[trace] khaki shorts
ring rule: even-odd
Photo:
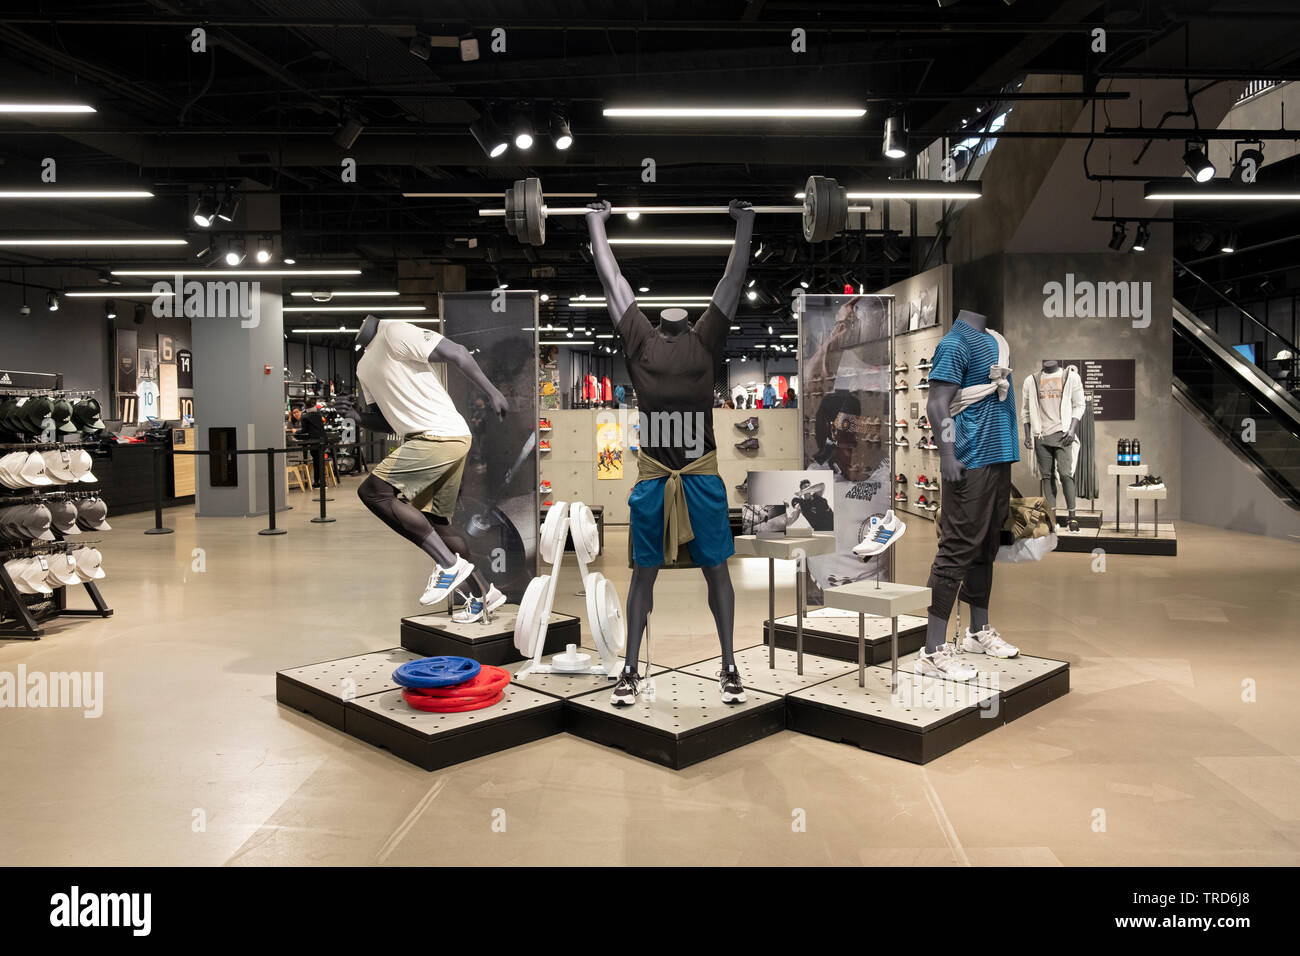
[[[414,506],[433,515],[450,519],[455,509],[466,461],[471,445],[471,436],[449,437],[417,436],[408,438],[373,469],[372,474],[393,486]]]

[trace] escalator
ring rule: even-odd
[[[1173,390],[1176,399],[1205,427],[1211,431],[1289,507],[1300,512],[1300,399],[1246,358],[1224,343],[1207,324],[1175,300],[1173,332]]]

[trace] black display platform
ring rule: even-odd
[[[310,715],[339,730],[345,730],[345,703],[353,697],[390,690],[396,687],[390,676],[398,665],[424,656],[401,648],[389,648],[384,650],[278,671],[276,675],[276,697],[279,702]]]
[[[1120,530],[1116,532],[1113,518],[1097,529],[1081,527],[1079,532],[1058,532],[1058,542],[1057,551],[1068,553],[1089,553],[1098,548],[1109,554],[1124,554],[1177,556],[1177,538],[1173,523],[1161,522],[1158,535],[1151,524],[1143,524],[1139,533],[1133,530],[1131,521],[1126,525],[1122,523]]]
[[[818,609],[804,615],[804,653],[856,663],[858,659],[858,614],[836,609]],[[891,619],[866,616],[864,628],[866,639],[866,663],[873,664],[890,661]],[[925,618],[903,614],[899,618],[899,655],[920,649],[924,643],[927,622]],[[776,618],[776,648],[794,650],[796,645],[795,615]],[[767,627],[764,621],[764,646],[766,642]]]
[[[563,701],[520,685],[507,685],[501,702],[484,709],[457,713],[440,714],[417,711],[405,703],[398,689],[348,700],[345,709],[345,733],[386,750],[429,772],[560,733],[563,728]]]
[[[1069,692],[1069,666],[1066,662],[1024,655],[1007,661],[976,657],[972,661],[981,671],[973,681],[961,682],[922,678],[911,672],[916,653],[900,658],[897,693],[891,693],[889,665],[867,667],[865,687],[860,688],[856,671],[788,694],[786,699],[790,729],[920,764],[924,764]]]
[[[610,705],[608,688],[568,699],[565,729],[570,733],[677,770],[740,747],[785,729],[785,706],[780,696],[747,688],[747,702],[728,706],[720,701],[717,680],[671,670],[656,677],[656,700],[647,702],[644,695],[634,706],[615,708]]]
[[[402,646],[423,656],[451,655],[468,657],[485,664],[501,666],[524,659],[512,643],[518,605],[506,604],[494,613],[492,623],[457,624],[444,610],[401,619],[400,642]],[[545,655],[562,652],[567,644],[581,644],[581,631],[578,617],[552,611],[544,648]]]

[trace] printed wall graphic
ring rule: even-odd
[[[180,349],[176,351],[177,388],[184,390],[193,390],[193,361],[191,349]]]
[[[596,430],[597,479],[623,479],[623,462],[624,452],[621,426],[616,422],[597,422]]]
[[[465,536],[473,561],[509,600],[518,603],[535,572],[539,519],[539,474],[537,442],[539,359],[536,331],[537,319],[537,298],[533,292],[507,293],[500,312],[500,297],[487,293],[444,293],[439,296],[444,335],[472,352],[486,377],[502,392],[511,409],[504,421],[497,420],[478,391],[456,370],[447,370],[445,378],[450,397],[469,423],[473,441],[452,525]]]
[[[136,421],[141,424],[151,418],[160,418],[160,403],[158,377],[158,353],[156,349],[137,349],[137,377],[136,394],[138,399],[137,416]]]
[[[138,337],[136,331],[118,329],[116,333],[116,342],[117,358],[115,363],[116,375],[116,391],[135,396],[137,382],[137,347]]]
[[[1133,421],[1136,417],[1136,359],[1062,359],[1062,366],[1074,365],[1078,369],[1083,386],[1093,409],[1095,421]]]
[[[159,365],[159,417],[168,420],[176,420],[180,418],[179,400],[177,384],[177,366],[173,363]]]
[[[888,554],[865,563],[850,552],[862,539],[862,530],[872,514],[882,514],[890,505],[893,380],[891,349],[894,299],[886,295],[854,296],[805,296],[800,325],[804,360],[799,401],[803,431],[803,467],[819,474],[828,487],[824,495],[833,505],[837,552],[809,559],[809,601],[820,602],[822,588],[889,574]]]
[[[951,308],[948,303],[951,295],[951,266],[943,265],[891,285],[880,292],[895,296],[894,313],[894,326],[896,335],[940,325],[940,316],[950,314]]]
[[[825,471],[750,471],[746,477],[747,501],[742,510],[742,533],[766,537],[798,536],[818,532],[832,532],[835,527],[833,478]]]
[[[560,409],[559,373],[558,368],[558,346],[544,346],[539,349],[538,388],[539,407],[542,411]]]

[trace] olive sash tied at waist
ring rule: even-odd
[[[671,562],[681,547],[694,539],[694,535],[681,479],[681,475],[718,475],[716,450],[712,450],[678,470],[670,469],[642,449],[638,455],[638,482],[666,477],[664,489],[664,535],[663,539],[665,560]]]

